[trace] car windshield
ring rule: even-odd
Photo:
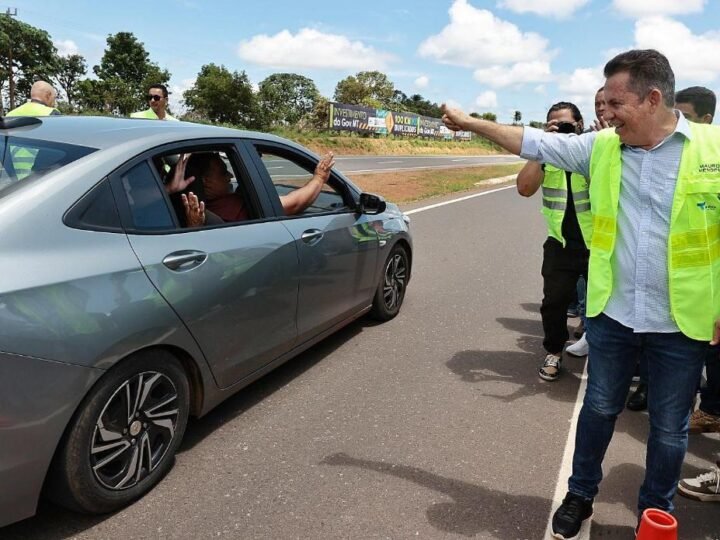
[[[95,151],[96,149],[48,141],[10,136],[0,136],[0,198],[13,190],[11,188],[25,182],[37,179],[74,161]]]

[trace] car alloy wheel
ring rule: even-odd
[[[407,262],[403,252],[397,252],[387,260],[384,274],[383,293],[383,298],[385,307],[388,311],[392,311],[396,309],[402,301],[405,292],[407,269]]]
[[[112,395],[105,405],[96,422],[90,449],[90,461],[93,474],[99,483],[110,490],[124,490],[135,486],[158,466],[171,446],[175,436],[179,413],[177,391],[171,379],[161,373],[149,371],[137,374],[124,382]]]

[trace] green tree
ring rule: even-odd
[[[184,92],[184,102],[190,112],[214,122],[229,123],[245,127],[261,127],[261,119],[251,84],[245,72],[231,72],[223,66],[218,66],[211,63],[202,66],[200,71],[192,88]]]
[[[7,95],[10,110],[29,95],[30,87],[36,79],[51,80],[57,69],[57,50],[47,32],[17,20],[7,15],[0,15],[0,80],[3,87],[7,82]]]
[[[265,121],[270,124],[278,124],[278,123],[295,125],[307,114],[313,111],[320,94],[314,82],[310,79],[300,75],[288,73],[277,73],[269,76],[260,83],[257,98],[259,107]]]
[[[474,112],[469,115],[475,118],[496,122],[497,120],[497,116],[495,113],[489,112],[485,112],[481,114],[476,112]]]
[[[520,111],[516,110],[514,113],[513,118],[513,123],[516,124],[520,124],[522,119],[522,114]]]
[[[93,66],[93,71],[97,77],[97,82],[83,85],[81,94],[83,106],[96,105],[98,100],[102,100],[101,109],[125,115],[147,106],[145,97],[148,87],[153,84],[167,84],[170,78],[170,73],[151,61],[143,44],[130,31],[108,36],[106,49],[99,65]],[[84,101],[88,98],[89,102]]]
[[[529,126],[534,128],[543,129],[544,129],[546,124],[544,122],[538,121],[534,121],[534,120],[529,122]]]
[[[68,104],[71,108],[76,100],[78,92],[78,85],[80,78],[86,74],[86,63],[84,57],[78,54],[74,54],[66,57],[59,57],[58,62],[58,69],[55,80],[65,93]]]
[[[364,105],[369,107],[382,108],[392,108],[395,91],[394,84],[388,79],[387,75],[377,71],[364,71],[356,73],[356,76],[350,76],[338,82],[335,89],[334,99],[342,103]]]

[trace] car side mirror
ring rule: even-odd
[[[374,215],[382,213],[386,210],[386,203],[384,199],[377,195],[369,193],[361,193],[358,208],[359,213]]]

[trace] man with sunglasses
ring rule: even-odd
[[[149,87],[146,98],[149,102],[150,108],[143,111],[136,112],[131,114],[131,118],[135,118],[161,120],[178,121],[166,111],[168,100],[168,91],[165,85],[160,84],[156,84]]]

